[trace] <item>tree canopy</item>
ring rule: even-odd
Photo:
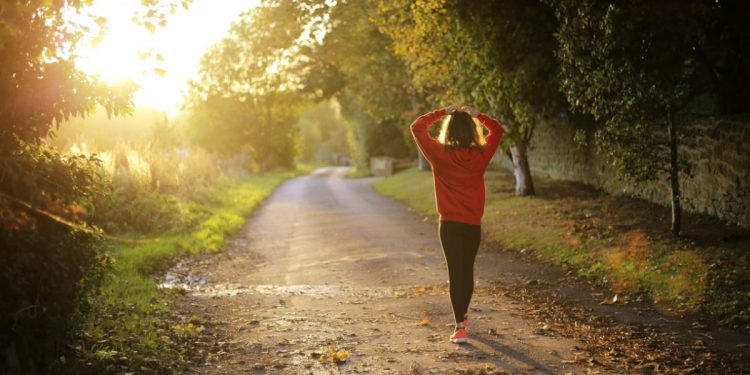
[[[406,134],[403,124],[415,115],[414,108],[417,98],[403,61],[390,50],[391,40],[379,30],[373,20],[377,16],[374,4],[368,0],[352,0],[338,3],[329,10],[326,32],[321,44],[311,51],[308,90],[336,98],[342,108],[342,114],[350,123],[349,137],[354,159],[359,167],[368,168],[370,156],[384,156],[405,157],[410,150],[416,151],[411,142],[404,142],[410,135]]]
[[[295,158],[294,136],[296,123],[305,97],[299,94],[302,87],[304,55],[299,51],[314,42],[314,23],[317,8],[303,1],[264,1],[258,7],[243,13],[231,27],[227,36],[204,55],[200,64],[200,77],[192,83],[188,99],[188,106],[193,112],[192,126],[196,141],[211,150],[226,153],[247,152],[256,168],[264,170],[277,167],[291,167]]]
[[[678,151],[683,135],[690,135],[688,128],[678,130],[679,116],[714,114],[738,109],[738,101],[748,101],[748,73],[737,65],[748,62],[748,32],[739,32],[750,20],[737,2],[713,1],[654,2],[637,0],[627,0],[612,2],[560,0],[553,2],[561,25],[557,35],[560,45],[558,55],[561,66],[561,88],[574,109],[593,115],[603,126],[595,132],[594,141],[599,151],[605,155],[620,175],[639,182],[654,180],[668,173],[671,183],[673,207],[673,231],[678,234],[680,209],[679,174],[689,172],[689,167]]]
[[[556,25],[553,9],[538,1],[506,1],[480,2],[449,0],[435,0],[414,3],[407,1],[379,1],[379,26],[394,40],[393,49],[408,64],[415,86],[433,103],[467,102],[499,118],[510,128],[508,133],[517,179],[517,194],[534,194],[526,153],[538,121],[557,115],[564,108],[557,84],[557,67],[554,57],[556,42],[553,35]]]

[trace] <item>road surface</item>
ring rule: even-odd
[[[497,280],[522,280],[518,275],[547,273],[546,280],[564,289],[571,278],[562,272],[519,261],[507,254],[482,248],[478,257],[476,291],[470,308],[469,345],[454,345],[447,340],[452,331],[451,310],[447,290],[447,271],[437,238],[436,223],[408,210],[404,205],[377,195],[371,188],[372,179],[344,179],[347,169],[330,167],[287,181],[267,200],[225,251],[188,267],[186,313],[195,315],[196,324],[210,325],[216,340],[195,373],[320,374],[340,373],[403,374],[510,374],[621,373],[619,369],[584,360],[588,343],[555,333],[517,296],[496,287]],[[522,286],[536,283],[527,278]],[[650,319],[639,314],[632,319]]]

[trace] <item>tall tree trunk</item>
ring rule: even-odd
[[[535,195],[534,187],[527,156],[527,149],[525,145],[519,146],[515,145],[510,147],[510,152],[512,159],[515,181],[515,196],[522,196]]]
[[[671,110],[667,114],[669,140],[670,158],[670,172],[672,220],[671,227],[671,231],[674,236],[679,236],[681,229],[681,201],[679,179],[678,148],[678,141],[676,125]]]
[[[431,165],[427,161],[420,150],[418,148],[417,152],[418,156],[418,170],[421,171],[430,171],[431,169]]]
[[[417,146],[418,168],[419,171],[431,171],[431,165],[427,161],[419,148]],[[418,115],[419,104],[416,95],[412,93],[410,96],[411,105],[414,116]]]

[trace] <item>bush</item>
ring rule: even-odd
[[[58,357],[68,339],[80,322],[79,318],[88,308],[88,298],[96,288],[109,263],[100,243],[92,236],[49,221],[40,221],[34,230],[14,231],[0,230],[1,255],[3,260],[0,264],[0,295],[3,301],[0,308],[0,347],[6,363],[0,369],[15,373],[49,372],[48,364]]]
[[[80,156],[66,157],[43,146],[18,143],[16,147],[0,150],[0,267],[0,368],[0,373],[46,373],[52,371],[50,365],[61,354],[65,343],[77,325],[80,316],[88,307],[88,299],[96,289],[109,263],[100,242],[81,221],[101,187],[96,171],[97,160]]]
[[[174,196],[160,193],[141,188],[129,188],[121,186],[114,186],[113,193],[101,200],[96,202],[96,211],[93,217],[94,223],[110,233],[135,233],[142,235],[173,232],[188,227],[189,219],[186,208],[182,202]]]
[[[103,174],[108,176],[110,191],[105,197],[94,202],[96,209],[92,218],[93,222],[110,233],[138,235],[162,234],[178,232],[190,227],[200,218],[190,213],[185,201],[223,178],[224,174],[221,169],[217,157],[200,149],[158,149],[151,147],[135,147],[119,144],[112,150],[99,154],[103,161]]]

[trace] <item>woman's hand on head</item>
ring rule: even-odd
[[[466,112],[472,116],[473,117],[477,117],[477,116],[479,112],[475,109],[472,107],[468,105],[464,105],[459,109],[462,111]]]
[[[446,114],[450,115],[451,114],[456,111],[459,110],[459,107],[455,105],[449,105],[449,106],[442,108],[445,110]]]

